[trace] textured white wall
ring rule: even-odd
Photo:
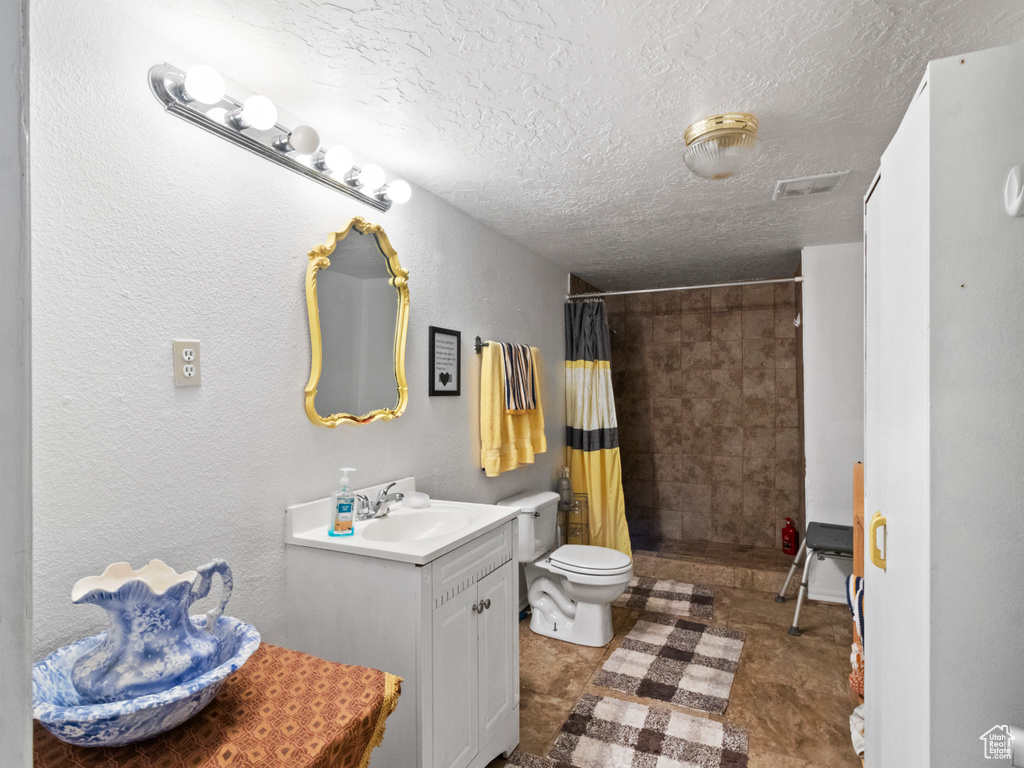
[[[69,604],[71,583],[121,558],[139,564],[158,556],[181,569],[223,556],[235,570],[235,593],[228,612],[253,622],[271,643],[285,641],[284,506],[329,494],[342,464],[360,468],[353,481],[365,485],[412,474],[427,493],[460,499],[492,502],[526,488],[551,488],[563,455],[563,301],[566,273],[419,189],[406,206],[383,215],[165,114],[147,88],[148,67],[164,61],[188,65],[166,42],[106,5],[40,0],[33,5],[33,111],[48,118],[33,125],[34,338],[35,648],[37,655],[103,626],[101,612]],[[408,346],[409,408],[398,421],[330,430],[313,426],[303,412],[302,393],[310,368],[304,286],[306,252],[354,214],[383,223],[410,276],[411,312]],[[490,480],[476,467],[478,363],[471,346],[475,334],[536,344],[542,349],[549,452],[534,465]],[[427,398],[427,326],[433,324],[463,331],[463,397]],[[202,341],[203,386],[197,390],[172,387],[171,339],[191,336]]]
[[[27,195],[27,104],[22,39],[23,23],[27,23],[27,3],[20,0],[0,1],[0,110],[0,231],[4,236],[0,252],[0,350],[4,364],[0,366],[0,530],[0,728],[0,753],[4,765],[14,768],[31,765],[31,681],[29,671],[31,656],[31,453],[29,347],[29,237]]]
[[[863,413],[864,397],[864,326],[863,247],[861,242],[837,245],[808,247],[802,250],[802,286],[805,467],[806,520],[852,526],[852,481],[853,463],[863,461],[864,431]],[[810,589],[814,598],[844,601],[844,580],[852,570],[849,561],[816,561],[810,572]]]

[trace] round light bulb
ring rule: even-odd
[[[386,180],[385,173],[382,167],[376,164],[371,163],[362,168],[359,174],[359,181],[361,185],[372,191],[376,190],[383,186]]]
[[[184,91],[189,99],[209,105],[217,104],[224,96],[225,86],[222,76],[212,67],[200,64],[192,67],[187,71],[184,81]]]
[[[273,127],[277,120],[277,110],[273,103],[268,98],[258,95],[252,95],[244,103],[241,113],[241,117],[245,124],[259,130],[267,130]]]
[[[293,129],[288,138],[288,145],[296,152],[302,155],[311,155],[316,152],[319,147],[320,139],[318,132],[310,126],[306,125],[300,125]]]
[[[387,198],[396,204],[403,204],[409,200],[411,196],[411,187],[405,180],[397,180],[392,182],[387,186],[386,193]]]
[[[344,173],[353,167],[354,159],[352,153],[347,147],[340,145],[333,145],[327,149],[323,157],[323,164],[325,168],[335,173]]]

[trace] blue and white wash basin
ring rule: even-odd
[[[218,639],[216,656],[209,671],[165,690],[124,700],[90,704],[85,702],[72,681],[72,667],[82,655],[96,648],[105,638],[105,632],[63,647],[33,666],[33,716],[60,740],[80,746],[120,746],[156,736],[182,723],[203,709],[217,694],[228,675],[240,668],[260,645],[260,635],[254,627],[235,618],[220,615],[209,632]],[[191,622],[199,629],[206,629],[208,615],[191,616]]]

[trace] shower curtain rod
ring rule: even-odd
[[[729,282],[713,284],[636,290],[599,292],[579,294],[566,294],[566,300],[571,301],[581,299],[601,298],[607,296],[690,290],[765,284],[794,282],[798,283],[803,281],[802,275],[787,278]]]

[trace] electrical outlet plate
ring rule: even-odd
[[[201,369],[200,344],[198,340],[174,340],[172,344],[173,352],[174,377],[175,387],[199,387],[201,383]]]

